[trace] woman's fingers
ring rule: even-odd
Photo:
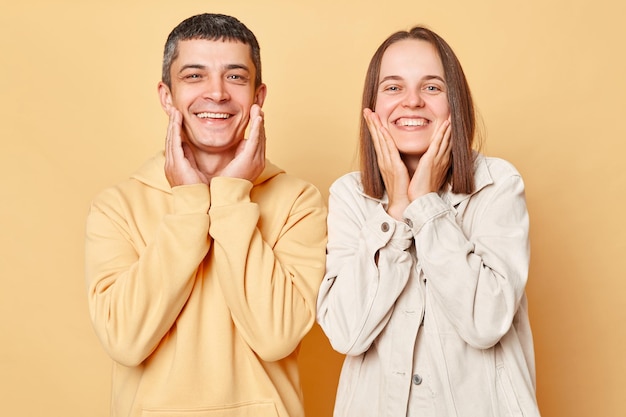
[[[364,116],[369,130],[372,137],[372,141],[376,152],[380,170],[389,169],[392,167],[394,159],[399,159],[399,154],[389,131],[384,127],[383,127],[377,114],[368,109],[364,109]]]
[[[441,128],[442,130],[440,143],[436,157],[439,159],[445,158],[449,158],[450,153],[451,149],[451,124],[449,119],[442,124]]]

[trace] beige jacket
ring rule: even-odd
[[[425,386],[428,390],[426,397],[433,414],[442,417],[537,416],[533,344],[526,307],[525,289],[529,263],[528,219],[522,178],[512,165],[502,160],[478,155],[475,166],[476,191],[471,195],[457,195],[449,192],[428,194],[414,201],[405,211],[405,222],[397,222],[385,212],[386,198],[378,201],[363,194],[358,173],[351,173],[337,180],[331,188],[328,223],[327,272],[319,293],[317,319],[335,349],[347,355],[341,374],[335,409],[335,417],[389,417],[427,415],[412,398]]]
[[[118,417],[230,417],[248,415],[262,417],[300,417],[304,415],[297,360],[300,342],[314,323],[316,294],[324,272],[326,234],[326,208],[320,193],[312,185],[288,175],[268,162],[260,178],[253,184],[246,180],[214,177],[209,187],[203,184],[170,188],[164,174],[164,156],[160,153],[128,180],[101,193],[94,201],[88,216],[86,234],[86,276],[91,319],[101,343],[114,361],[111,415]]]

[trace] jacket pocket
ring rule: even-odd
[[[141,417],[278,417],[278,413],[273,402],[247,402],[220,406],[201,408],[179,409],[143,409]]]
[[[504,364],[499,364],[497,367],[497,376],[499,391],[499,408],[502,416],[523,417],[523,414],[520,406],[512,383],[508,372]]]

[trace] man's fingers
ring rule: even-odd
[[[262,120],[263,122],[262,116],[258,115],[251,119],[251,125],[249,138],[246,140],[248,141],[246,146],[252,146],[255,148],[257,147],[255,145],[261,140],[261,134]]]
[[[181,132],[182,116],[178,110],[172,108],[170,115],[167,134],[166,139],[166,151],[169,151],[170,157],[178,157],[182,156],[181,139]]]

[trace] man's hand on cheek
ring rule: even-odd
[[[264,114],[259,105],[255,104],[251,106],[250,119],[250,131],[248,139],[242,139],[238,146],[235,157],[222,171],[220,176],[246,179],[252,182],[261,174],[265,166],[265,146],[266,140],[264,126]]]
[[[182,114],[172,106],[169,112],[169,121],[165,145],[165,174],[170,186],[188,185],[193,184],[204,183],[208,184],[209,180],[198,168],[193,154],[186,140],[182,127]]]

